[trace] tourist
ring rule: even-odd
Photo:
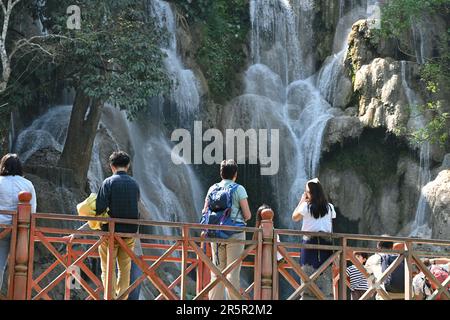
[[[220,166],[220,174],[222,181],[210,187],[206,197],[203,212],[210,210],[208,201],[210,194],[219,188],[232,188],[232,203],[230,215],[236,223],[242,225],[252,217],[247,200],[248,196],[244,187],[236,183],[238,167],[234,160],[223,160]],[[242,243],[228,243],[215,242],[211,243],[212,251],[212,260],[221,272],[230,264],[241,256],[246,246]],[[231,272],[227,274],[227,278],[239,293],[240,287],[240,272],[242,262],[240,262]],[[209,292],[209,300],[224,300],[225,296],[224,283],[220,282]],[[231,239],[245,240],[245,232],[237,232],[228,237]],[[227,299],[236,300],[241,298],[234,294],[227,289]],[[212,271],[211,276],[211,281],[216,280],[216,275]]]
[[[138,203],[140,196],[139,186],[135,180],[127,174],[130,164],[130,158],[128,154],[122,151],[115,151],[109,158],[111,168],[113,175],[104,181],[98,193],[96,201],[96,211],[97,215],[101,214],[109,209],[108,213],[111,218],[134,219],[139,219],[138,207]],[[117,282],[115,268],[112,269],[113,297],[115,298],[120,297],[125,290],[129,287],[130,279],[131,259],[124,249],[115,242],[113,261],[117,260],[118,270]],[[101,261],[102,277],[102,281],[105,288],[105,297],[106,295],[106,282],[108,254],[108,242],[106,241],[99,246],[99,252]],[[119,233],[136,233],[139,225],[133,224],[116,223],[114,232]],[[128,247],[133,251],[135,244],[135,240],[132,236],[126,238],[122,238]],[[102,231],[108,231],[108,224],[102,224]],[[127,295],[124,299],[128,299]]]
[[[18,194],[22,191],[30,192],[32,196],[31,201],[31,213],[35,213],[37,204],[35,190],[32,182],[23,177],[23,171],[21,162],[17,154],[8,154],[4,155],[0,162],[0,210],[11,211],[16,211],[18,204]],[[11,235],[10,233],[5,237],[0,240],[0,291],[2,287],[3,278],[10,250],[10,245]],[[0,214],[0,224],[8,225],[12,225],[12,215]]]
[[[355,265],[347,266],[346,273],[350,283],[351,297],[352,300],[359,300],[363,295],[369,288],[367,280],[363,274]],[[354,254],[356,258],[363,266],[367,259],[368,254],[363,252],[358,252]]]
[[[292,218],[295,223],[303,220],[301,231],[312,232],[321,232],[324,236],[303,236],[303,244],[328,245],[332,245],[332,241],[328,234],[332,232],[332,219],[336,218],[336,213],[333,205],[328,202],[319,180],[317,178],[311,180],[306,183],[305,191],[303,194],[299,203],[292,214]],[[308,265],[315,269],[319,268],[331,255],[333,251],[327,250],[322,250],[301,248],[300,262],[301,266]]]
[[[367,271],[372,277],[372,281],[379,281],[387,268],[398,258],[398,254],[380,253],[375,253],[367,259],[365,266]],[[397,267],[397,268],[390,273],[380,285],[391,297],[393,299],[401,299],[404,295],[404,262],[402,261]],[[377,242],[377,248],[380,249],[393,250],[394,242],[386,240]],[[375,299],[382,300],[383,298],[378,292]],[[382,236],[388,236],[387,234]]]
[[[142,274],[142,270],[138,267],[134,261],[131,261],[130,281],[130,285],[134,283]],[[129,293],[128,300],[139,300],[140,292],[142,283]],[[136,237],[134,249],[134,253],[137,257],[141,257],[143,254],[143,252],[140,239]],[[89,227],[89,223],[86,223],[76,230],[87,231],[93,230]],[[65,238],[71,243],[74,239],[81,237],[73,234]]]
[[[414,276],[412,283],[414,294],[414,298],[417,300],[425,300],[430,298],[433,294],[434,290],[436,290],[437,286],[425,276],[424,272],[421,272]],[[450,258],[443,258],[427,259],[427,258],[422,260],[425,265],[437,280],[442,283],[447,279],[450,273]],[[442,294],[436,297],[436,300],[440,300]],[[447,289],[450,293],[450,284],[448,284]]]

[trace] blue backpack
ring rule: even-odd
[[[404,259],[399,265],[386,279],[384,283],[386,291],[396,293],[403,293],[405,289],[404,275],[404,271],[405,265],[404,266]],[[388,254],[381,254],[381,259],[382,273],[397,259],[398,255]]]
[[[230,226],[245,226],[245,223],[235,222],[235,217],[231,217],[232,207],[232,197],[234,193],[239,185],[234,183],[226,187],[221,186],[215,183],[214,187],[207,197],[208,203],[207,211],[202,213],[201,224],[209,225]],[[230,236],[240,231],[218,230],[210,230],[206,229],[205,232],[208,237],[228,239]]]

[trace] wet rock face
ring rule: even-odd
[[[407,159],[400,159],[396,174],[389,179],[383,181],[383,186],[378,190],[367,184],[364,177],[354,169],[350,168],[344,171],[335,170],[325,166],[321,171],[320,178],[331,202],[336,206],[342,216],[336,220],[335,229],[339,232],[349,232],[349,230],[355,230],[360,233],[373,234],[408,235],[404,227],[409,221],[414,220],[414,215],[418,194],[415,179],[418,169],[412,161]],[[407,181],[406,176],[415,178]],[[409,167],[404,167],[404,163],[408,163]]]
[[[375,58],[371,64],[362,66],[356,73],[354,83],[354,90],[360,93],[359,108],[359,116],[362,122],[371,127],[386,127],[389,131],[394,132],[400,128],[406,127],[410,115],[406,95],[402,86],[401,67],[399,62],[389,59]]]
[[[409,230],[405,228],[414,217],[420,190],[417,185],[419,166],[409,153],[407,147],[391,136],[385,140],[384,145],[378,142],[384,134],[381,129],[365,129],[358,139],[348,139],[343,141],[342,146],[332,146],[324,155],[319,174],[319,178],[329,199],[336,207],[338,214],[335,224],[335,231],[340,232],[375,234],[387,233],[393,235],[401,234],[407,236]]]
[[[363,130],[363,126],[361,122],[358,118],[350,116],[344,115],[340,115],[329,120],[327,128],[327,132],[324,138],[322,149],[324,151],[328,151],[332,145],[343,143],[344,139],[353,138],[358,138],[361,134]]]
[[[356,70],[360,69],[364,65],[370,63],[376,56],[376,49],[370,41],[371,37],[370,29],[367,20],[361,20],[352,25],[352,30],[349,36],[348,41],[349,47],[348,54],[348,58],[352,64],[352,67]]]
[[[426,185],[423,190],[426,198],[429,203],[432,210],[432,219],[431,223],[432,229],[432,238],[441,239],[450,239],[450,169],[442,170],[435,179]]]

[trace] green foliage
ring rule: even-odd
[[[0,96],[0,105],[3,113],[8,114],[14,108],[22,108],[38,101],[44,96],[51,98],[53,91],[51,77],[54,76],[54,65],[51,57],[35,44],[42,44],[36,41],[33,45],[25,46],[17,50],[12,57],[11,64],[11,75],[6,89]],[[33,6],[25,1],[21,1],[14,9],[11,16],[10,27],[8,31],[7,48],[9,55],[16,48],[17,41],[23,41],[26,36],[21,32],[16,30],[18,25],[22,25],[23,16],[31,16],[37,18],[33,14],[35,11]],[[9,115],[6,119],[9,124]],[[46,49],[51,51],[51,47]],[[5,116],[0,119],[5,120]]]
[[[242,48],[246,41],[246,37],[249,29],[249,9],[247,0],[216,0],[212,1],[206,0],[191,1],[185,0],[174,1],[181,10],[183,15],[189,24],[199,26],[202,32],[202,36],[195,56],[203,71],[208,82],[213,97],[221,101],[226,100],[233,87],[233,83],[236,79],[236,74],[240,69],[245,61],[245,55]]]
[[[82,91],[86,95],[98,101],[108,102],[126,110],[130,118],[135,118],[140,110],[147,106],[149,97],[156,96],[168,90],[170,83],[163,64],[164,54],[159,47],[159,43],[164,39],[164,35],[160,32],[146,12],[145,1],[119,0],[100,0],[96,1],[86,0],[46,0],[46,7],[38,7],[41,15],[46,18],[44,25],[53,36],[46,41],[46,46],[52,48],[55,52],[55,62],[58,67],[57,71],[66,84]],[[68,17],[65,13],[68,5],[77,4],[81,10],[81,30],[69,30],[66,25]]]
[[[428,102],[426,105],[422,106],[423,112],[429,111],[434,112],[435,115],[425,128],[420,129],[413,134],[414,141],[419,144],[425,141],[429,141],[436,144],[439,144],[443,147],[448,140],[449,136],[448,129],[448,120],[450,120],[450,113],[442,111],[442,105],[440,100],[435,102]]]
[[[411,28],[411,24],[415,19],[419,19],[424,13],[431,14],[436,14],[444,6],[449,4],[449,0],[428,0],[424,1],[410,0],[392,0],[385,3],[382,8],[382,32],[386,35],[392,35],[398,38],[402,38],[405,30],[409,30]]]
[[[447,143],[449,135],[449,126],[450,120],[449,113],[444,111],[442,107],[442,98],[443,90],[447,90],[450,86],[450,53],[448,49],[450,37],[450,29],[447,29],[447,33],[440,34],[438,53],[437,55],[427,60],[425,64],[421,66],[421,79],[425,85],[428,95],[425,104],[421,109],[428,114],[431,115],[431,119],[423,129],[413,133],[413,138],[416,143],[421,143],[425,141],[429,141],[433,143],[438,143],[443,147]],[[397,38],[399,42],[400,50],[408,55],[414,56],[414,51],[410,46],[407,37],[403,36],[411,29],[412,24],[417,23],[424,15],[441,15],[446,22],[450,16],[450,0],[429,0],[425,1],[407,0],[393,0],[388,2],[383,6],[382,13],[382,28],[380,34],[385,37],[392,37]]]

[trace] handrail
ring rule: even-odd
[[[9,297],[16,299],[54,299],[54,289],[64,285],[64,299],[71,299],[73,291],[69,284],[73,280],[79,285],[87,299],[100,299],[105,292],[108,299],[114,298],[111,281],[114,265],[111,259],[106,271],[106,290],[99,278],[85,263],[86,258],[99,258],[98,248],[105,245],[111,254],[113,245],[120,246],[142,272],[141,276],[116,298],[123,299],[143,281],[148,280],[159,293],[156,299],[205,299],[213,288],[220,283],[234,294],[244,299],[279,299],[281,277],[288,283],[289,299],[297,299],[309,290],[318,300],[328,298],[316,282],[326,270],[332,269],[333,299],[346,299],[346,267],[349,260],[373,283],[360,299],[367,299],[376,294],[384,299],[391,299],[390,295],[383,286],[383,281],[405,261],[405,288],[404,299],[411,299],[413,295],[411,287],[414,265],[437,287],[432,298],[450,299],[450,294],[445,290],[446,283],[440,284],[421,262],[420,257],[449,256],[443,252],[436,253],[414,248],[414,244],[450,247],[450,241],[446,240],[337,233],[318,233],[295,230],[275,229],[273,225],[273,212],[265,209],[261,214],[261,228],[206,225],[195,223],[91,217],[46,213],[38,213],[31,215],[30,194],[24,193],[18,196],[20,201],[16,215],[12,212],[16,225],[7,227],[17,236],[12,247],[17,248],[17,256],[10,260],[15,271]],[[354,256],[354,252],[390,253],[398,255],[396,261],[385,271],[380,279],[371,279],[361,264]],[[216,242],[242,244],[245,248],[241,256],[220,270],[212,262],[210,244]],[[320,267],[310,274],[297,262],[301,249],[329,250],[332,254]],[[93,230],[75,230],[73,226],[47,227],[41,222],[46,220],[69,222],[103,221],[109,225],[109,231]],[[197,231],[206,229],[242,231],[254,236],[244,240],[234,239],[202,238]],[[131,233],[115,232],[116,224],[126,224],[165,228],[172,231],[165,235],[150,233]],[[235,287],[225,276],[240,265],[253,273],[245,273],[250,285],[246,288]],[[349,244],[356,240],[369,241],[389,241],[402,243],[404,247],[390,250]],[[50,257],[49,264],[36,271],[34,260],[35,247],[38,243]],[[169,281],[167,277],[160,277],[157,272],[160,266],[168,263],[173,264],[180,274]],[[138,257],[124,242],[124,238],[140,238],[144,254]],[[306,244],[294,238],[306,236],[326,237],[334,240],[329,244]],[[187,284],[192,278],[187,275],[196,272],[195,291]],[[71,240],[64,236],[70,234],[85,237]],[[278,262],[277,253],[283,258]]]
[[[203,224],[196,223],[182,222],[171,222],[151,220],[133,219],[107,218],[95,217],[75,216],[62,214],[40,213],[36,213],[36,218],[39,219],[67,220],[86,221],[94,221],[111,222],[125,224],[131,224],[147,226],[166,226],[177,227],[188,226],[192,228],[199,229],[204,229],[209,228],[209,226],[214,227],[215,230],[227,230],[255,232],[259,228],[249,227],[228,226],[208,225],[208,228]]]
[[[397,242],[414,241],[415,243],[432,244],[446,245],[450,245],[450,240],[435,239],[415,238],[402,237],[392,236],[368,235],[357,234],[337,233],[311,232],[303,231],[288,229],[274,229],[276,233],[280,235],[303,236],[316,236],[338,238],[345,238],[353,240],[388,241]]]

